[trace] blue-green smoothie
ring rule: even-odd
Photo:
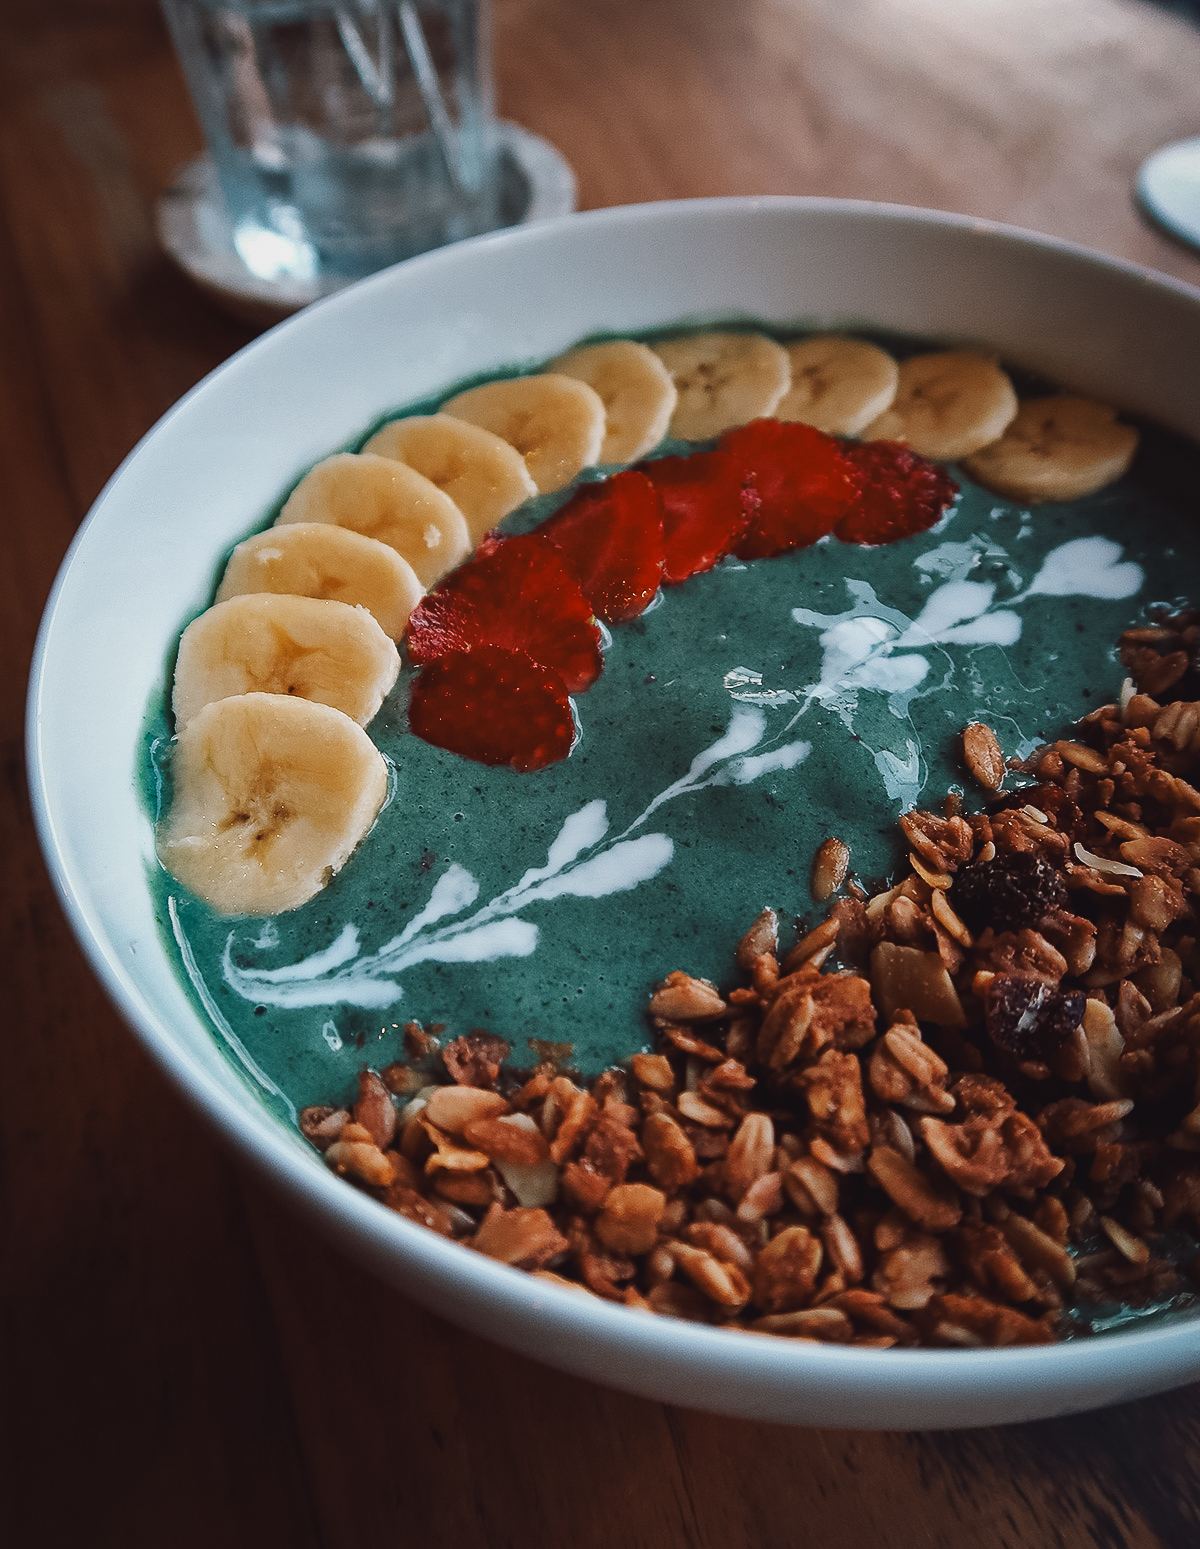
[[[788,920],[817,918],[808,885],[815,848],[832,834],[850,845],[852,871],[870,888],[899,861],[895,818],[916,803],[939,807],[949,787],[965,784],[957,739],[968,720],[986,720],[1008,755],[1024,755],[1121,690],[1116,637],[1155,604],[1183,604],[1198,568],[1200,451],[1150,428],[1132,473],[1096,497],[1028,508],[990,495],[956,472],[962,495],[936,529],[875,550],[830,540],[773,560],[726,562],[663,593],[640,619],[613,628],[599,682],[575,701],[580,733],[570,758],[531,775],[476,764],[421,742],[407,730],[408,668],[368,732],[394,768],[393,795],[359,850],[323,893],[299,910],[267,919],[222,919],[159,870],[152,879],[162,927],[185,980],[249,1079],[281,1114],[350,1092],[357,1070],[401,1058],[404,1022],[444,1025],[447,1037],[484,1027],[510,1042],[515,1066],[533,1063],[532,1040],[571,1044],[573,1067],[587,1076],[650,1045],[643,1010],[651,985],[675,968],[729,983],[734,943],[765,904]],[[151,710],[148,758],[169,777],[168,684]],[[527,531],[571,491],[529,503],[503,525]]]

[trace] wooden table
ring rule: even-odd
[[[0,498],[7,537],[2,606],[5,805],[0,849],[6,1015],[0,1062],[2,1136],[0,1540],[9,1545],[215,1546],[653,1546],[658,1549],[1067,1546],[1142,1549],[1200,1543],[1200,1389],[1080,1418],[989,1432],[895,1435],[787,1430],[662,1407],[566,1378],[461,1333],[377,1284],[322,1245],[242,1176],[157,1073],[100,994],[63,922],[38,856],[21,775],[23,680],[41,606],[72,533],[117,463],[172,401],[251,336],[215,311],[156,250],[154,197],[200,139],[153,0],[8,0],[0,25]],[[1200,132],[1200,31],[1129,0],[506,0],[495,3],[500,110],[557,143],[577,169],[584,206],[706,194],[807,193],[889,199],[1006,219],[1094,245],[1200,284],[1200,261],[1143,225],[1130,204],[1130,179],[1141,158],[1163,141]]]

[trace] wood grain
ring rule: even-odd
[[[1200,132],[1200,32],[1143,5],[1107,0],[903,0],[761,0],[739,5],[688,5],[682,0],[598,0],[573,10],[569,49],[563,47],[563,6],[556,0],[510,0],[498,7],[497,48],[500,110],[553,139],[577,168],[584,207],[665,198],[767,193],[839,196],[922,205],[1021,224],[1110,251],[1193,281],[1200,279],[1200,261],[1145,225],[1131,206],[1130,182],[1141,160],[1163,142]]]
[[[21,700],[39,612],[73,531],[117,463],[179,395],[252,336],[202,299],[156,250],[153,199],[201,141],[152,0],[12,0],[0,16],[0,505],[8,560],[0,569],[4,799],[0,812],[0,950],[7,995],[0,1055],[0,1543],[238,1546],[646,1546],[650,1549],[854,1549],[858,1547],[1182,1549],[1200,1542],[1200,1389],[1043,1425],[941,1436],[804,1431],[725,1420],[627,1397],[548,1370],[452,1328],[348,1265],[239,1174],[118,1023],[71,938],[36,850],[23,782]],[[1200,282],[1200,260],[1140,222],[1128,195],[1133,169],[1159,142],[1200,131],[1200,32],[1133,0],[589,0],[496,0],[496,65],[501,112],[556,141],[576,167],[585,206],[715,194],[812,193],[922,204],[1026,224]]]

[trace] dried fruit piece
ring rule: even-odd
[[[896,442],[875,441],[844,447],[844,455],[859,475],[860,495],[851,510],[836,524],[835,534],[841,541],[873,545],[896,541],[932,528],[954,500],[958,487],[943,468]]]
[[[738,557],[749,560],[774,556],[796,548],[809,546],[834,528],[839,519],[848,513],[858,498],[859,481],[855,468],[835,438],[806,424],[760,419],[723,435],[720,446],[737,458],[759,496],[760,504],[733,550]]]
[[[1030,851],[1000,856],[967,868],[956,875],[952,889],[952,901],[955,911],[972,932],[978,933],[990,924],[997,931],[1015,930],[1034,925],[1050,910],[1065,908],[1069,897],[1061,874],[1040,856]]]
[[[985,1018],[988,1034],[996,1046],[1022,1060],[1043,1060],[1053,1056],[1081,1023],[1087,999],[1081,991],[1062,991],[1039,979],[1002,975],[992,981],[986,1000]]]
[[[708,569],[733,549],[759,505],[759,498],[738,459],[724,451],[658,459],[640,466],[661,496],[664,545],[663,582],[674,585]]]
[[[410,660],[421,665],[486,645],[523,653],[532,661],[556,672],[569,693],[586,691],[602,669],[598,632],[591,609],[558,547],[547,537],[535,534],[521,537],[485,539],[473,559],[453,572],[436,590],[425,597],[411,615],[407,643]]]
[[[601,483],[582,485],[571,499],[538,529],[561,549],[567,564],[596,616],[614,624],[638,616],[655,596],[662,578],[664,559],[662,508],[659,494],[645,474],[631,468]]]
[[[471,651],[448,655],[426,667],[414,683],[409,706],[409,723],[413,733],[433,745],[486,764],[509,764],[521,773],[538,769],[568,756],[574,739],[574,722],[569,699],[559,674],[532,661],[526,654],[489,645]]]

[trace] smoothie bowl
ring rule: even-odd
[[[1184,287],[1040,238],[947,216],[825,201],[760,199],[610,210],[470,243],[399,266],[299,316],[224,365],[150,433],[103,493],[65,563],[44,621],[30,699],[30,766],[42,840],[74,926],[114,1000],[170,1076],[250,1161],[362,1262],[452,1320],[561,1367],[650,1396],[768,1420],[887,1427],[980,1424],[1057,1414],[1167,1388],[1200,1376],[1191,1173],[1191,778],[1200,411],[1200,296]],[[221,892],[180,814],[213,754],[184,755],[233,696],[258,717],[262,679],[204,692],[225,666],[227,636],[182,631],[273,606],[267,581],[222,582],[231,553],[253,534],[339,525],[314,466],[361,467],[446,406],[482,427],[481,383],[587,379],[577,346],[621,339],[652,358],[672,400],[648,445],[591,450],[509,498],[497,541],[485,516],[421,522],[413,567],[447,544],[447,563],[411,582],[403,666],[381,627],[370,696],[336,765],[359,811],[296,892]],[[949,448],[925,458],[901,407],[922,360],[951,353],[1002,379],[1012,403],[976,446],[997,445],[1022,405],[1067,394],[1120,414],[1116,459],[1101,487],[1058,499]],[[544,624],[546,553],[568,552],[572,512],[607,504],[613,553],[642,552],[613,489],[665,501],[701,469],[700,524],[736,458],[737,528],[714,540],[688,516],[689,562],[657,552],[616,602],[561,609],[563,582],[549,611],[550,658],[509,650],[512,603],[527,582]],[[795,541],[769,529],[761,425],[814,437],[785,406],[803,376],[797,344],[830,334],[890,363],[901,392],[823,441],[818,507],[840,481],[856,500]],[[717,337],[738,357],[737,380],[784,375],[733,419],[689,425],[675,414],[694,378],[719,399],[728,366],[693,347]],[[1027,1142],[1021,1172],[965,1171],[948,1149],[990,1103]],[[988,869],[1025,903],[981,916],[978,877]],[[495,571],[520,557],[518,592],[495,592]],[[1126,909],[1144,944],[1119,965]],[[860,448],[913,445],[886,465]],[[509,1252],[515,1227],[542,1238]]]

